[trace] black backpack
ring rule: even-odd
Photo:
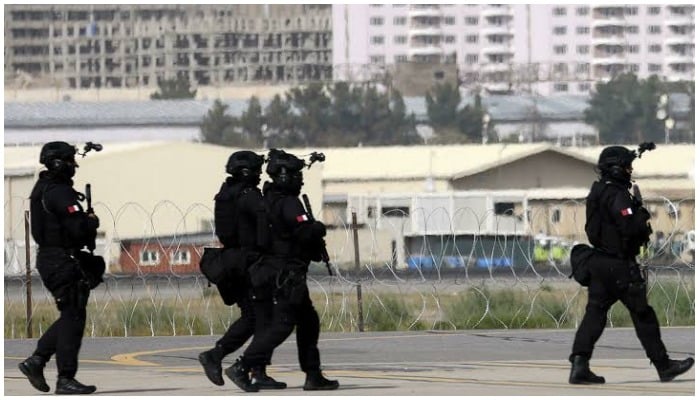
[[[596,250],[590,246],[583,244],[577,244],[571,249],[570,256],[570,262],[572,271],[568,278],[572,278],[578,283],[585,287],[589,286],[591,280],[590,257],[594,255]]]
[[[225,304],[230,305],[234,304],[245,294],[249,279],[247,271],[248,263],[248,254],[236,248],[223,248],[205,247],[199,264],[200,270],[209,282],[216,285]],[[215,223],[216,233],[222,242],[238,243],[238,201],[241,195],[247,192],[250,188],[240,191],[234,190],[226,182],[215,198],[219,203],[215,209]]]
[[[585,231],[590,244],[597,248],[602,248],[602,233],[603,225],[607,219],[607,215],[601,212],[600,200],[608,185],[603,182],[597,181],[593,183],[593,184],[586,200],[586,218]]]

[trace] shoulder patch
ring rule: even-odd
[[[629,207],[621,210],[621,215],[624,216],[628,216],[633,214],[633,210]]]

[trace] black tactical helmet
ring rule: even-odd
[[[40,163],[46,166],[50,170],[60,169],[65,162],[72,161],[74,164],[75,160],[76,148],[68,143],[60,141],[46,143],[42,148],[40,154]]]
[[[271,177],[274,184],[280,189],[286,192],[291,193],[298,194],[303,186],[303,175],[301,171],[305,165],[304,161],[291,154],[286,153],[283,150],[271,149],[268,155],[268,164],[266,168],[267,174]]]
[[[626,167],[631,165],[636,156],[635,152],[622,146],[610,146],[603,149],[598,160],[598,167],[602,170],[608,169],[614,166]]]
[[[243,175],[248,175],[252,174],[259,175],[261,174],[261,168],[264,162],[264,157],[253,152],[244,150],[245,151],[238,151],[231,154],[226,165],[226,172],[232,175],[239,173]]]
[[[273,178],[280,175],[289,174],[301,171],[305,165],[304,161],[291,154],[286,153],[283,150],[271,149],[268,155],[268,163],[266,169],[267,174]]]
[[[636,157],[636,153],[633,151],[621,146],[608,146],[600,154],[597,166],[602,177],[629,183],[631,179],[631,175],[628,169]]]

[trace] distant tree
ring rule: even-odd
[[[298,87],[290,89],[288,93],[288,100],[297,112],[295,119],[295,123],[299,130],[302,136],[303,144],[308,146],[319,145],[327,131],[331,114],[331,100],[326,93],[324,85],[320,83],[312,83],[305,87]]]
[[[303,143],[302,139],[297,133],[295,129],[295,117],[291,111],[291,107],[288,100],[283,99],[278,93],[267,106],[264,113],[264,119],[267,126],[267,143],[269,148],[279,147],[298,146]]]
[[[639,81],[633,73],[628,73],[619,75],[606,83],[597,83],[595,93],[589,101],[589,107],[584,111],[585,121],[598,129],[601,144],[631,144],[643,141],[658,141],[663,139],[664,132],[663,121],[656,118],[659,97],[665,90],[657,76],[652,76],[645,80]]]
[[[458,87],[453,86],[449,83],[435,85],[430,92],[426,93],[426,99],[427,113],[430,121],[430,125],[437,129],[452,127],[455,125],[458,108],[461,101],[461,96]]]
[[[201,135],[203,142],[214,144],[224,144],[224,138],[225,132],[231,128],[234,123],[234,118],[226,114],[227,106],[217,99],[214,103],[212,107],[204,118],[200,126]]]
[[[154,100],[169,99],[190,99],[195,98],[197,91],[196,89],[190,91],[190,85],[189,78],[181,76],[173,79],[161,80],[158,81],[158,90],[151,94],[150,98]]]
[[[261,147],[263,142],[263,124],[265,123],[261,105],[259,100],[256,96],[252,96],[249,101],[247,110],[241,115],[238,121],[242,134],[245,135],[250,143],[254,143],[257,147]]]
[[[351,87],[347,82],[336,82],[328,89],[331,95],[332,101],[331,109],[332,113],[332,124],[334,128],[347,132],[356,132],[360,130],[361,126],[361,116],[363,109],[363,89],[359,86],[355,86]]]
[[[456,116],[456,124],[459,131],[467,137],[469,142],[478,143],[482,142],[483,126],[483,117],[485,112],[482,107],[480,94],[476,93],[473,105],[466,105],[461,109],[458,112]]]
[[[360,118],[361,130],[359,137],[361,143],[369,145],[385,145],[391,143],[391,136],[393,128],[391,125],[391,112],[389,104],[389,96],[385,93],[380,93],[375,85],[370,85],[365,88],[362,98],[362,110]]]
[[[390,111],[389,122],[391,133],[387,144],[398,144],[403,145],[420,143],[422,139],[417,134],[415,127],[416,123],[414,114],[407,115],[406,107],[401,93],[394,88],[390,93]]]

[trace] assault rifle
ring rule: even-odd
[[[323,241],[321,249],[321,256],[322,260],[325,264],[329,274],[331,277],[333,274],[330,265],[330,258],[326,246],[325,241]],[[312,223],[315,220],[308,196],[305,194],[303,194],[302,197],[306,211]]]

